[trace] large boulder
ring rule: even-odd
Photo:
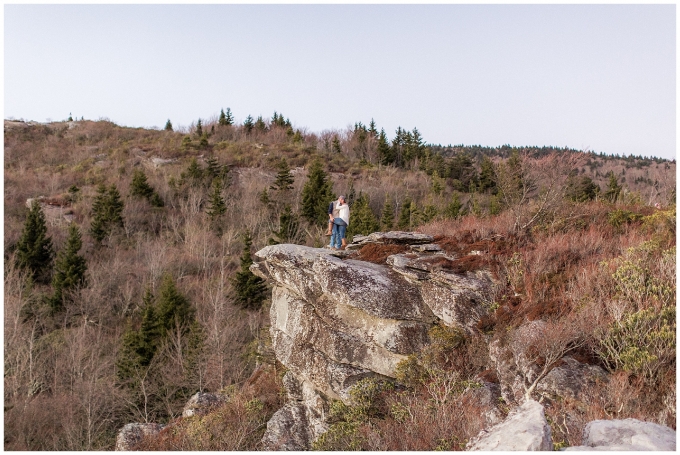
[[[543,406],[533,400],[527,400],[523,405],[514,411],[501,423],[487,430],[483,430],[479,435],[468,443],[467,450],[480,451],[549,451],[553,450],[550,427],[545,417]]]
[[[491,284],[490,276],[480,273],[457,273],[436,268],[437,260],[445,256],[430,245],[419,252],[387,258],[388,265],[375,264],[337,256],[328,250],[295,245],[273,245],[256,252],[251,271],[269,281],[273,288],[270,314],[272,346],[277,359],[288,368],[291,377],[308,389],[308,396],[317,396],[314,400],[289,398],[288,404],[275,415],[269,425],[263,442],[266,447],[295,450],[306,448],[325,428],[322,408],[331,399],[349,400],[349,388],[365,377],[394,378],[397,365],[409,355],[419,351],[429,343],[428,331],[438,319],[448,325],[471,331],[480,317],[486,314]],[[420,234],[392,232],[371,237],[370,241],[426,245],[432,243],[432,237]],[[412,270],[422,274],[415,280],[407,274]],[[314,430],[301,430],[313,426]]]
[[[592,451],[596,450],[617,451],[676,451],[676,432],[669,427],[649,422],[645,422],[630,418],[623,420],[597,420],[589,422],[584,429],[582,446],[571,447],[564,449],[570,451]]]
[[[182,417],[190,417],[196,415],[202,415],[207,413],[214,407],[218,406],[226,401],[223,396],[215,394],[202,392],[198,392],[193,395],[185,405],[183,409]]]
[[[118,451],[128,451],[133,450],[136,445],[145,437],[156,435],[165,427],[165,425],[154,423],[130,423],[125,425],[124,425],[117,435],[115,450]]]
[[[592,384],[599,380],[607,381],[607,373],[600,366],[582,363],[570,356],[566,356],[561,359],[560,364],[552,369],[537,385],[536,391],[541,394],[559,398],[567,397],[572,398],[579,398],[581,392],[585,386]]]

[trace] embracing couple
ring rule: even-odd
[[[345,200],[344,196],[340,195],[337,201],[331,202],[328,209],[329,221],[327,236],[331,235],[330,248],[334,250],[342,249],[344,250],[347,244],[346,237],[346,230],[349,223],[349,208]]]

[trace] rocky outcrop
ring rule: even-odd
[[[119,432],[117,436],[115,450],[118,451],[129,451],[134,449],[134,448],[144,437],[156,435],[165,427],[165,425],[154,423],[131,423],[125,425]]]
[[[607,374],[601,367],[582,363],[570,356],[565,356],[559,365],[553,368],[538,384],[536,389],[537,393],[556,398],[566,397],[573,398],[579,398],[582,390],[589,384],[596,382],[598,380],[607,381]]]
[[[390,256],[385,265],[338,257],[327,250],[294,245],[272,245],[255,253],[256,261],[250,268],[256,274],[268,280],[273,286],[270,316],[272,345],[277,359],[288,368],[290,377],[286,384],[290,401],[270,420],[264,439],[265,447],[298,450],[306,448],[325,428],[324,418],[330,398],[348,402],[350,388],[361,379],[368,377],[393,378],[397,364],[428,344],[428,329],[438,320],[469,332],[487,311],[491,279],[487,272],[457,273],[437,267],[441,260],[450,260],[434,246],[423,247],[421,252]],[[357,240],[363,243],[398,242],[402,244],[431,245],[432,237],[421,234],[391,232],[386,234],[378,233]]]
[[[69,204],[61,200],[51,199],[46,198],[43,196],[36,198],[30,198],[26,200],[26,206],[30,209],[34,201],[38,203],[45,216],[46,221],[49,225],[56,226],[64,224],[68,224],[72,222],[74,218],[73,210],[71,209]]]
[[[567,451],[591,451],[595,450],[618,451],[676,451],[676,432],[668,427],[631,418],[623,420],[598,420],[588,423],[584,429],[583,436],[583,446],[578,446],[566,448]]]
[[[192,396],[186,404],[183,409],[182,417],[190,417],[196,415],[203,415],[210,411],[213,408],[225,402],[225,398],[223,396],[210,393],[198,392]]]
[[[533,400],[527,400],[523,405],[510,414],[506,420],[486,431],[482,431],[478,436],[468,443],[467,450],[478,451],[549,451],[553,450],[550,427],[545,417],[544,410],[540,404]]]

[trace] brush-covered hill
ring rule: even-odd
[[[178,419],[187,400],[197,392],[220,392],[238,398],[197,428],[205,436],[172,448],[257,449],[266,422],[280,405],[281,367],[272,355],[269,329],[270,291],[249,272],[250,253],[274,243],[324,246],[326,209],[332,198],[344,193],[351,206],[350,237],[395,229],[428,233],[453,254],[487,249],[491,261],[485,264],[503,285],[488,317],[480,319],[463,352],[444,342],[435,359],[471,356],[470,370],[456,372],[465,381],[484,373],[491,380],[498,375],[482,355],[496,333],[510,333],[529,319],[556,323],[584,305],[600,312],[579,351],[580,358],[611,372],[616,380],[590,392],[604,398],[585,407],[587,416],[629,416],[666,423],[674,422],[674,362],[664,352],[628,353],[639,320],[660,332],[667,320],[654,317],[674,305],[675,241],[675,162],[638,158],[614,158],[559,149],[448,147],[428,146],[416,130],[399,130],[392,140],[372,125],[315,134],[294,128],[277,113],[273,118],[234,126],[228,117],[199,123],[181,131],[126,128],[105,120],[48,123],[5,121],[5,314],[5,448],[17,450],[80,450],[113,449],[117,430],[129,422],[166,423]],[[382,446],[402,450],[421,450],[455,446],[434,430]],[[397,435],[401,417],[349,423],[363,432],[382,426]],[[396,251],[361,249],[361,259],[380,262]],[[428,382],[399,397],[425,403]],[[568,435],[578,433],[579,421],[554,428],[572,445]],[[261,381],[250,377],[257,365],[273,365]],[[230,406],[250,417],[238,422],[229,420]],[[232,432],[220,439],[210,439],[209,431]],[[455,372],[455,361],[437,366]],[[567,411],[556,405],[555,418]],[[633,330],[619,335],[618,326]],[[408,406],[408,400],[389,404]],[[568,400],[564,406],[582,406]]]

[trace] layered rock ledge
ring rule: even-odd
[[[257,251],[251,270],[271,283],[273,287],[270,317],[273,348],[277,359],[289,369],[285,383],[290,401],[270,421],[263,442],[271,449],[299,450],[308,448],[310,443],[326,429],[324,418],[330,398],[347,402],[349,389],[358,381],[367,377],[394,378],[397,364],[429,343],[428,331],[437,320],[470,332],[480,318],[486,315],[492,282],[490,275],[484,271],[457,273],[438,267],[442,260],[452,260],[435,247],[425,247],[411,253],[390,256],[384,265],[337,257],[331,250],[294,245],[272,245]],[[403,236],[399,232],[381,236],[377,234],[360,239],[362,243],[398,242],[402,244],[431,245],[433,238],[422,234]]]

